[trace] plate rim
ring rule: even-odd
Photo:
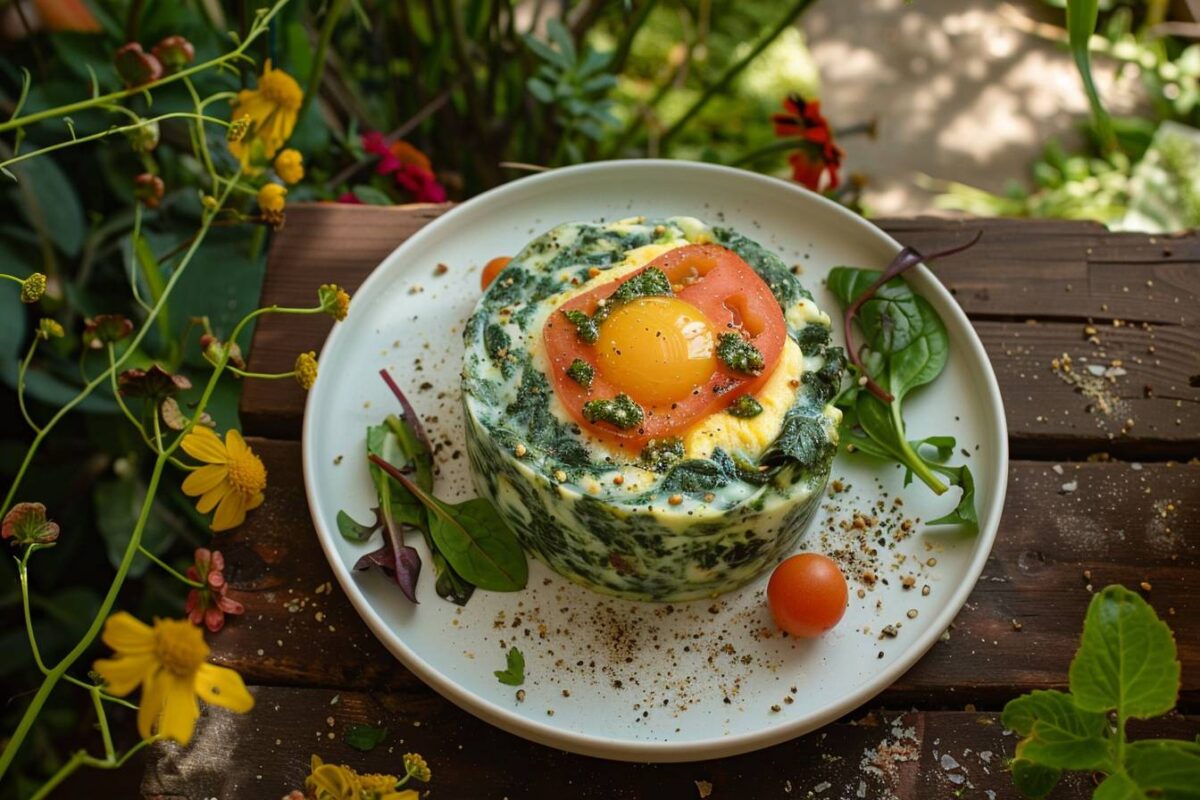
[[[803,716],[750,732],[682,742],[619,740],[558,727],[524,717],[460,685],[428,663],[395,634],[359,587],[334,545],[333,534],[316,514],[314,426],[317,388],[307,394],[301,435],[301,456],[306,501],[321,548],[345,595],[367,626],[385,648],[426,685],[463,710],[507,732],[538,743],[584,755],[634,762],[688,762],[736,755],[762,749],[817,730],[875,698],[922,659],[961,610],[976,585],[993,548],[999,528],[1008,484],[1009,440],[1003,400],[992,364],[965,311],[923,262],[914,268],[928,290],[940,295],[943,316],[949,313],[969,344],[969,358],[982,366],[987,397],[1000,414],[991,432],[997,439],[997,473],[990,499],[980,518],[989,522],[979,530],[976,550],[962,580],[922,634],[897,658],[852,692]],[[787,188],[807,202],[816,202],[899,253],[903,246],[871,221],[821,195],[782,179],[718,164],[669,159],[617,159],[552,169],[503,184],[458,204],[421,228],[385,256],[366,278],[355,294],[373,291],[390,264],[437,233],[477,207],[503,199],[507,193],[616,168],[659,169],[706,173],[716,179],[732,179]],[[343,325],[335,325],[322,346],[320,360],[324,360],[342,338]]]

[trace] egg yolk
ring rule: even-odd
[[[714,332],[708,319],[696,306],[677,298],[653,296],[635,299],[616,307],[600,326],[596,347],[597,367],[608,382],[643,406],[665,406],[682,399],[706,383],[717,369]]]

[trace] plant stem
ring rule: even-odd
[[[97,715],[98,725],[100,729],[103,744],[105,749],[106,759],[111,760],[115,759],[115,753],[106,715],[103,705],[99,688],[94,686],[90,692]]]
[[[0,517],[7,512],[41,443],[63,417],[86,398],[108,378],[107,371],[89,380],[76,395],[59,409],[34,437],[0,507]],[[161,297],[122,355],[109,370],[117,369],[135,352],[146,335],[154,319],[164,306],[173,288],[186,270],[212,224],[215,214],[209,213],[203,216],[200,228],[180,263],[168,281]],[[232,189],[228,187],[218,199],[218,208],[222,207]],[[234,183],[240,174],[240,167],[234,178]]]
[[[345,5],[345,0],[333,0],[327,10],[320,33],[317,49],[297,117],[298,120],[303,120],[307,109],[319,93],[321,81],[324,75],[329,46],[337,23],[342,15]]]
[[[18,563],[19,567],[19,578],[25,624],[31,651],[39,671],[45,674],[47,669],[42,659],[33,626],[29,599],[27,566],[29,557],[39,548],[30,545],[25,551]]]
[[[139,546],[167,460],[166,455],[159,455],[156,459],[139,515],[128,545],[108,591],[87,631],[66,656],[47,673],[0,756],[0,779],[4,776],[45,703],[54,688],[70,667],[88,650],[100,631],[114,605]],[[48,787],[53,788],[49,782],[38,795],[45,796]],[[56,775],[60,782],[67,777],[60,772],[61,778]],[[80,765],[76,763],[71,771]]]
[[[119,133],[125,133],[142,128],[150,124],[170,119],[181,118],[195,119],[201,122],[210,122],[223,125],[227,127],[231,124],[227,120],[188,112],[170,112],[159,116],[122,126],[112,127],[90,135],[63,141],[18,155],[0,163],[0,169],[7,168],[26,160],[73,146],[101,139]]]
[[[14,118],[0,124],[0,132],[21,128],[46,119],[63,117],[102,104],[111,103],[148,92],[170,83],[205,71],[230,61],[243,57],[250,44],[266,30],[267,24],[290,0],[279,0],[250,28],[244,40],[234,50],[210,60],[171,74],[151,83],[121,90]]]
[[[767,34],[761,38],[745,56],[727,68],[667,130],[660,140],[661,151],[665,155],[670,143],[694,116],[700,112],[715,96],[725,91],[729,84],[764,50],[816,0],[796,0]]]
[[[25,397],[26,376],[38,343],[38,338],[35,336],[29,347],[27,352],[18,369],[17,386],[17,395],[19,407],[22,415],[35,434],[40,431],[39,426],[35,423],[27,409]]]
[[[138,547],[139,552],[153,563],[181,582],[193,588],[204,588],[204,584],[200,582],[188,578],[167,564],[149,550],[143,546]]]
[[[227,369],[232,373],[240,377],[246,378],[267,379],[282,379],[295,377],[296,373],[295,370],[278,373],[263,373],[246,371],[229,365]]]
[[[902,463],[913,471],[935,494],[941,495],[949,489],[926,464],[922,458],[912,449],[905,436],[905,428],[901,413],[901,403],[893,400],[888,406],[897,436]]]

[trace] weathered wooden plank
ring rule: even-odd
[[[1083,573],[1090,571],[1092,585],[1152,583],[1149,600],[1174,628],[1184,664],[1184,703],[1200,703],[1200,618],[1195,587],[1200,584],[1200,538],[1187,534],[1200,526],[1200,466],[1110,463],[1062,464],[1060,475],[1049,463],[1013,462],[1001,531],[985,572],[950,634],[882,697],[891,705],[919,702],[953,706],[962,702],[999,705],[1018,691],[1063,686],[1090,594]],[[339,589],[313,533],[304,498],[297,443],[251,439],[268,467],[272,482],[267,501],[242,528],[216,542],[226,556],[232,593],[248,610],[212,640],[215,657],[256,683],[412,691],[420,685],[373,637]],[[325,584],[333,587],[330,593],[316,591]]]
[[[680,764],[641,765],[577,756],[525,741],[483,723],[432,694],[361,693],[335,690],[255,687],[256,708],[245,717],[210,708],[202,718],[192,746],[187,751],[170,744],[155,746],[142,786],[143,795],[154,800],[205,800],[209,798],[280,797],[303,784],[311,754],[367,772],[402,772],[402,753],[420,751],[432,769],[431,795],[444,800],[463,798],[654,798],[688,800],[706,796],[696,782],[708,783],[712,797],[779,797],[892,800],[922,800],[958,796],[1017,800],[1005,762],[1012,756],[1016,738],[1004,731],[997,714],[956,711],[861,713],[813,733],[763,751],[726,759]],[[388,739],[367,754],[351,749],[341,740],[348,726],[364,723],[388,728]],[[1200,731],[1200,717],[1173,717],[1137,729],[1137,735],[1191,737]],[[1061,800],[1091,797],[1093,785],[1088,774],[1067,779],[1053,795]]]
[[[1139,265],[1150,238],[1105,233],[1098,226],[1076,223],[1017,224],[1006,219],[970,221],[987,231],[974,251],[937,263],[937,271],[972,317],[991,358],[1005,397],[1014,454],[1038,457],[1085,454],[1102,449],[1130,458],[1185,458],[1194,454],[1193,432],[1200,429],[1200,393],[1188,384],[1189,377],[1200,372],[1200,327],[1192,316],[1200,296],[1200,245],[1195,237],[1171,239],[1175,260]],[[410,210],[321,205],[289,209],[289,225],[274,241],[262,302],[288,305],[311,303],[318,284],[335,280],[352,289],[404,238],[445,209],[435,205]],[[264,317],[256,331],[250,358],[254,370],[269,372],[289,370],[297,352],[320,348],[331,322],[326,317]],[[299,388],[289,381],[248,381],[242,399],[242,421],[249,432],[281,438],[298,437],[305,398]],[[961,241],[973,230],[966,222],[927,220],[884,220],[885,227],[902,239],[929,251]],[[1125,372],[1109,384],[1092,380],[1110,413],[1088,414],[1096,399],[1081,396],[1078,384],[1061,381],[1050,364],[1068,352],[1083,371],[1120,361]],[[1092,263],[1088,252],[1106,252],[1111,251],[1128,262]],[[1087,341],[1089,319],[1095,319],[1097,345]],[[1040,318],[1052,320],[1028,327],[1023,320]]]

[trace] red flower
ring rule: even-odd
[[[835,189],[840,183],[839,171],[843,152],[835,143],[828,121],[821,113],[819,101],[808,101],[796,94],[791,94],[784,102],[784,112],[772,116],[776,135],[783,138],[796,138],[802,140],[789,158],[793,171],[793,179],[814,191],[822,190],[822,178],[828,174],[827,190]]]
[[[393,175],[397,184],[411,194],[415,202],[441,203],[446,201],[446,194],[445,190],[436,179],[433,173],[414,164],[402,164]]]
[[[204,584],[203,588],[193,588],[189,593],[185,606],[190,621],[196,625],[204,624],[213,633],[217,632],[224,626],[226,614],[243,614],[244,606],[226,595],[228,587],[223,574],[224,562],[222,554],[218,551],[210,551],[205,548],[198,548],[195,552],[195,563],[186,572],[187,578]]]
[[[415,202],[441,203],[446,201],[446,190],[437,180],[428,157],[409,143],[402,141],[390,143],[380,131],[370,131],[361,135],[361,143],[366,152],[377,157],[376,173],[382,175],[391,175],[397,186],[410,194]],[[338,202],[356,202],[343,195]]]

